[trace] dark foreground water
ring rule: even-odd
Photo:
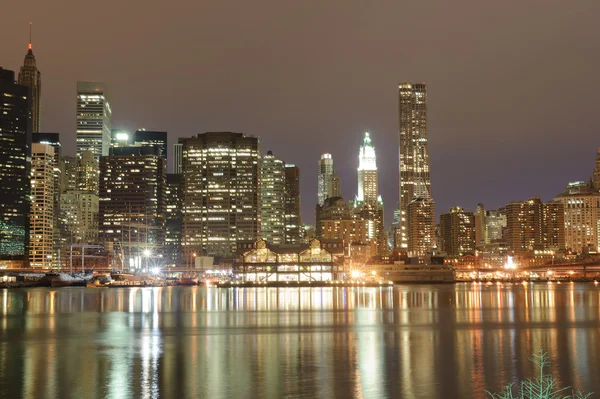
[[[506,383],[533,376],[535,371],[528,359],[541,348],[549,352],[553,366],[551,371],[562,384],[600,393],[600,287],[592,284],[568,284],[498,285],[462,284],[443,286],[397,286],[393,288],[223,289],[196,287],[97,289],[73,288],[0,291],[0,396],[10,398],[130,398],[134,397],[207,398],[483,398],[485,389],[498,390]]]

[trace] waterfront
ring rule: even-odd
[[[0,292],[0,394],[4,397],[37,397],[60,398],[76,397],[279,398],[351,397],[378,398],[484,398],[484,389],[499,390],[503,384],[532,376],[535,370],[528,360],[539,349],[547,350],[554,365],[551,371],[561,384],[600,393],[600,381],[595,377],[600,369],[600,286],[593,284],[469,284],[447,285],[416,285],[375,288],[219,288],[191,287],[100,289],[77,288],[4,290]]]

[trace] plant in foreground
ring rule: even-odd
[[[534,354],[530,360],[539,367],[539,377],[534,378],[521,381],[518,387],[513,388],[513,384],[509,384],[505,386],[503,391],[496,393],[485,392],[493,399],[585,399],[591,397],[592,393],[585,394],[580,391],[573,391],[570,387],[562,388],[558,388],[557,383],[551,375],[544,374],[544,368],[549,365],[549,360],[546,352],[540,349],[539,354]]]

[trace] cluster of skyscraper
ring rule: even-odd
[[[384,230],[383,202],[379,194],[376,155],[371,135],[367,132],[359,149],[356,196],[348,202],[342,198],[340,179],[335,172],[332,154],[324,153],[318,163],[316,221],[315,230],[305,230],[300,217],[300,170],[269,152],[263,154],[257,137],[231,132],[209,132],[178,140],[173,149],[173,173],[167,174],[167,132],[139,130],[132,135],[111,128],[112,111],[108,88],[100,82],[77,82],[76,157],[62,155],[59,133],[40,133],[41,76],[30,44],[16,82],[14,72],[0,68],[0,184],[5,190],[0,200],[0,266],[15,267],[28,265],[45,268],[62,266],[66,255],[99,245],[111,256],[114,267],[141,268],[160,253],[164,265],[193,265],[206,256],[228,258],[236,254],[239,242],[250,242],[262,238],[275,245],[300,243],[314,235],[325,240],[336,240],[345,243],[349,252],[382,256],[391,253],[417,257],[439,250],[455,258],[479,252],[567,250],[578,252],[596,251],[600,245],[600,150],[592,180],[569,184],[565,192],[546,204],[538,198],[512,203],[499,210],[486,211],[482,204],[472,213],[457,206],[441,216],[439,226],[435,225],[435,203],[432,197],[427,132],[427,89],[424,83],[398,85],[399,145],[399,202],[389,233]]]

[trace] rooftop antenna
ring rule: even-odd
[[[29,25],[30,29],[29,36],[29,42],[28,49],[31,50],[32,48],[32,23],[30,20]]]

